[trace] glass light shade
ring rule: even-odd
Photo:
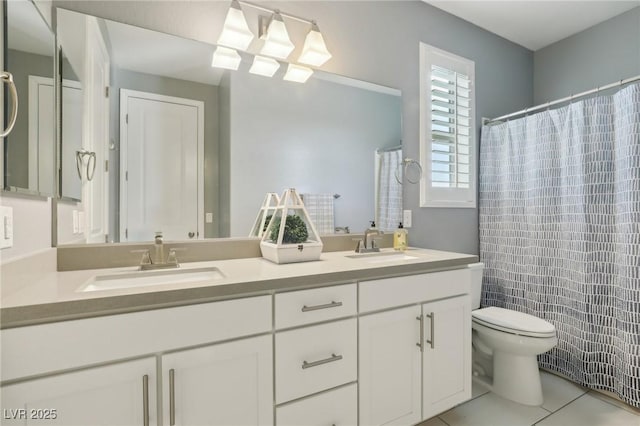
[[[233,0],[226,16],[222,32],[218,40],[218,44],[242,50],[246,50],[253,39],[254,35],[250,30],[244,15],[237,0]]]
[[[307,35],[304,43],[301,55],[298,62],[305,64],[316,66],[320,66],[330,59],[332,56],[328,50],[324,41],[323,37],[315,23],[314,22],[311,29]]]
[[[253,63],[249,71],[251,73],[268,77],[272,77],[279,68],[280,64],[276,60],[260,56],[255,56]]]
[[[283,79],[289,81],[297,82],[301,83],[305,83],[313,73],[313,70],[309,68],[293,64],[289,64],[287,71]]]
[[[286,59],[294,48],[294,44],[290,40],[286,27],[281,16],[278,12],[275,12],[268,27],[264,45],[261,51],[261,54],[281,59]]]
[[[233,70],[237,70],[240,64],[241,60],[240,56],[236,50],[220,46],[218,46],[214,52],[211,66],[214,67],[228,69]]]

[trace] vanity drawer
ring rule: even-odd
[[[281,403],[357,380],[357,322],[355,318],[278,333],[275,338],[276,353],[275,357],[276,379],[276,403]]]
[[[357,385],[356,383],[324,393],[296,402],[280,407],[276,408],[276,422],[277,426],[298,426],[302,425],[311,426],[325,426],[329,425],[344,426],[357,426]]]
[[[359,296],[360,300],[359,309],[361,313],[434,300],[470,293],[471,287],[471,275],[469,267],[453,270],[367,281],[359,282]]]
[[[285,328],[356,315],[357,311],[357,288],[355,284],[341,285],[275,294],[275,323],[276,329]]]

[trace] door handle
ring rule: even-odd
[[[420,327],[418,343],[415,344],[420,348],[421,352],[423,352],[423,348],[422,341],[424,334],[424,326],[423,315],[421,314],[421,315],[416,317],[416,321],[417,319],[420,323],[419,324]]]
[[[188,232],[188,237],[190,238],[194,238],[195,234],[195,232]]]
[[[426,340],[426,343],[429,344],[432,349],[434,348],[434,330],[435,314],[436,313],[432,312],[429,314],[425,316],[430,319],[430,340]]]
[[[16,122],[18,111],[18,98],[17,91],[12,74],[7,71],[0,73],[0,78],[3,82],[8,84],[11,97],[11,113],[8,125],[0,135],[0,137],[6,137],[13,129]]]
[[[170,426],[175,426],[175,370],[170,368],[169,373],[169,398],[170,422]]]
[[[144,374],[143,379],[143,426],[149,426],[149,382],[148,384],[149,376]]]

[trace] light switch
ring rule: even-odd
[[[410,228],[412,225],[412,211],[410,210],[403,210],[403,227],[406,228]]]
[[[73,210],[72,214],[72,218],[73,224],[72,223],[73,228],[72,229],[74,234],[78,234],[79,232],[79,214],[78,210]]]
[[[0,207],[1,226],[0,229],[1,234],[0,237],[0,249],[4,248],[8,248],[13,246],[13,208],[4,206]]]
[[[213,223],[213,213],[209,212],[207,212],[205,216],[205,219],[206,223]]]
[[[78,214],[78,233],[82,234],[83,233],[85,232],[85,212],[83,211],[79,211]]]

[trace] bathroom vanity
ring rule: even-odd
[[[418,249],[399,254],[386,250],[376,255],[356,255],[352,252],[322,253],[321,261],[277,266],[259,257],[187,264],[182,268],[217,268],[222,277],[207,281],[84,291],[98,276],[133,273],[134,267],[52,273],[35,280],[17,293],[3,291],[2,326],[2,396],[3,424],[25,424],[24,419],[45,419],[38,424],[181,425],[278,425],[325,424],[346,425],[416,424],[471,397],[471,352],[470,271],[468,265],[477,261],[477,256]]]

